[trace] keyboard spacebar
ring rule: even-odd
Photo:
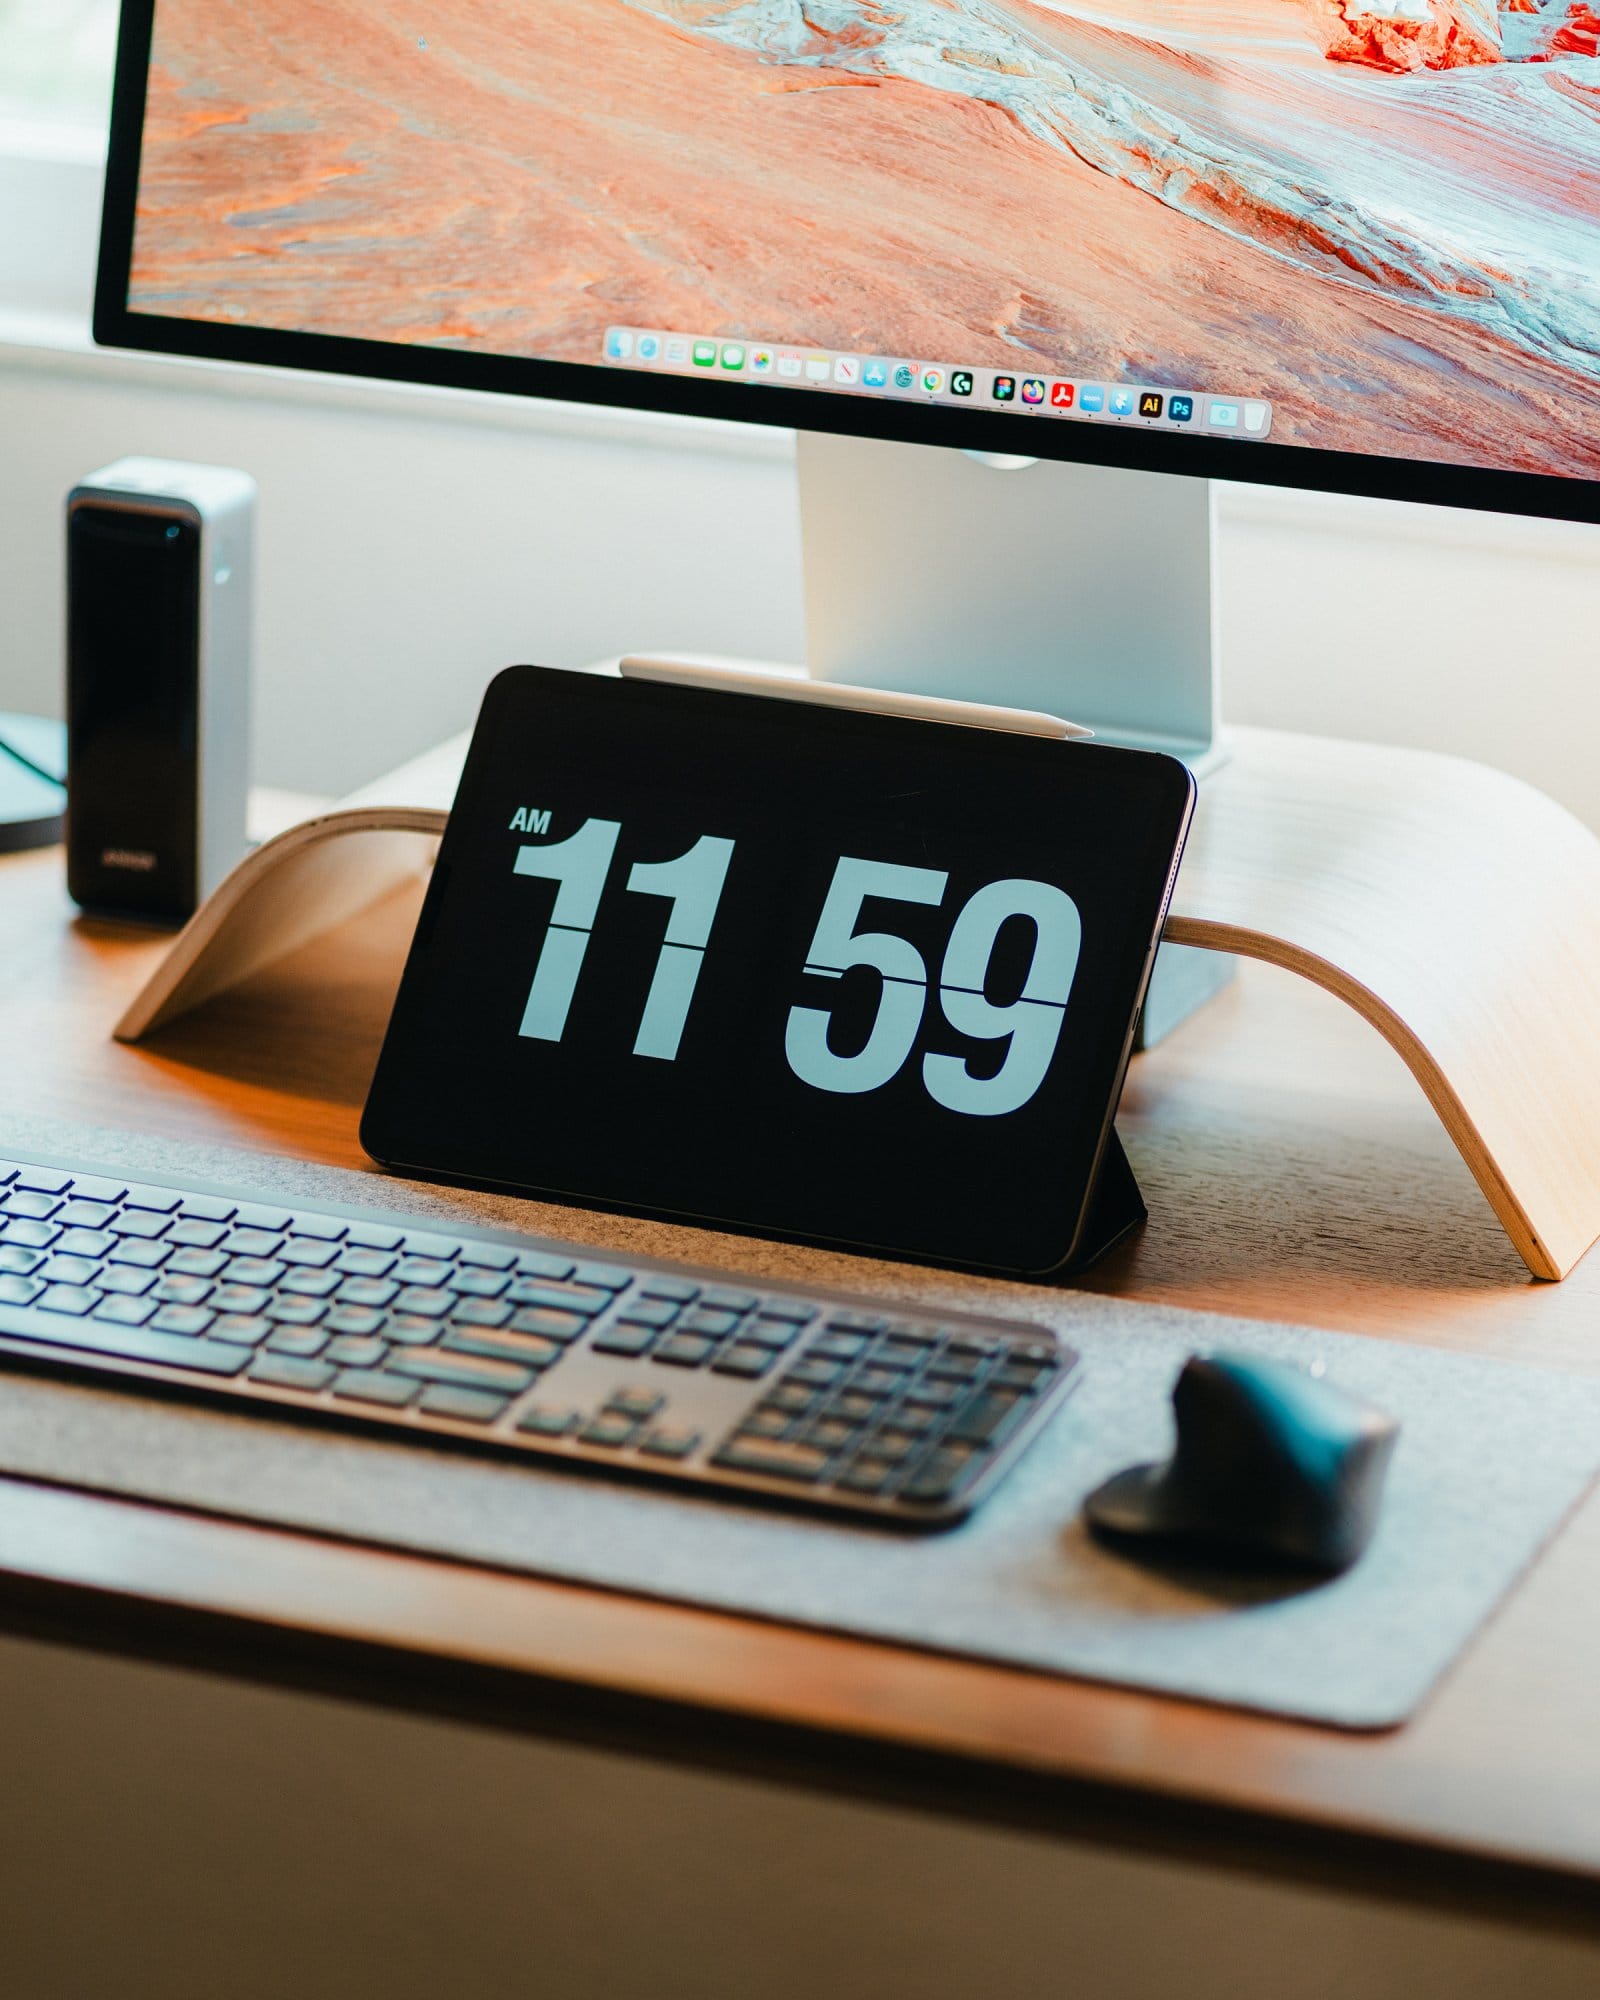
[[[22,1307],[0,1306],[0,1337],[93,1352],[113,1357],[190,1369],[214,1376],[236,1376],[255,1358],[252,1348],[202,1337],[191,1337],[123,1326]]]

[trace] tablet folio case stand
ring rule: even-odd
[[[1076,1252],[1050,1275],[1050,1281],[1061,1281],[1089,1268],[1147,1219],[1148,1211],[1115,1127],[1109,1133],[1090,1197],[1085,1210],[1082,1235]]]

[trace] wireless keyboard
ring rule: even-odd
[[[419,1441],[462,1442],[536,1463],[653,1475],[692,1490],[787,1499],[863,1519],[928,1528],[960,1520],[993,1488],[1073,1386],[1078,1356],[1040,1328],[967,1315],[930,1313],[830,1291],[775,1291],[762,1281],[649,1260],[599,1261],[582,1248],[491,1229],[437,1231],[400,1216],[350,1207],[282,1207],[239,1192],[168,1180],[144,1184],[58,1162],[0,1158],[0,1360],[91,1371],[154,1390],[203,1393],[257,1411],[351,1422]]]

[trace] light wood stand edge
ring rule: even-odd
[[[1435,754],[1242,728],[1232,732],[1230,761],[1206,780],[1165,933],[1174,942],[1266,960],[1313,982],[1351,1007],[1388,1041],[1410,1068],[1531,1273],[1546,1280],[1566,1277],[1600,1233],[1600,840],[1551,800],[1502,772]],[[356,803],[295,828],[249,855],[192,920],[113,1032],[131,1043],[371,904],[431,863],[465,739],[412,768],[427,775],[415,806]]]

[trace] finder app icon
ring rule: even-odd
[[[625,360],[631,358],[634,350],[634,336],[630,330],[613,328],[608,333],[606,343],[606,355],[613,360]]]

